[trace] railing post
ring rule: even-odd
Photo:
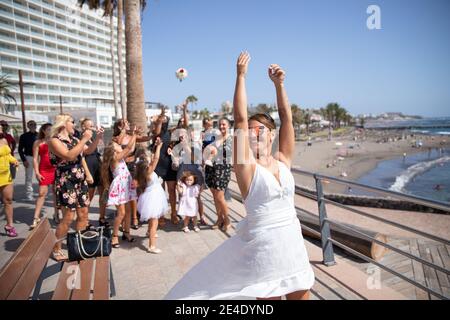
[[[318,204],[321,239],[323,255],[323,262],[326,266],[330,266],[335,265],[333,246],[332,242],[327,239],[331,237],[330,226],[326,219],[327,215],[323,192],[322,183],[320,179],[314,173],[314,177],[316,184],[317,200]]]

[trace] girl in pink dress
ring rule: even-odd
[[[198,202],[198,198],[200,193],[200,186],[197,182],[197,177],[193,173],[189,171],[185,171],[183,175],[177,185],[177,189],[180,198],[178,211],[178,215],[184,217],[184,222],[183,231],[187,233],[190,232],[188,225],[192,218],[195,233],[200,231],[197,225]]]

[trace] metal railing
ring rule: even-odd
[[[416,196],[401,193],[358,183],[337,178],[292,168],[292,173],[308,176],[314,178],[316,187],[315,194],[310,194],[300,191],[300,187],[296,185],[296,194],[304,196],[308,196],[316,200],[318,205],[319,218],[319,227],[320,233],[303,225],[301,227],[320,236],[323,255],[323,264],[330,266],[335,264],[333,245],[334,245],[358,257],[383,269],[440,299],[450,299],[442,294],[388,267],[332,238],[330,228],[331,225],[337,226],[359,236],[364,239],[375,243],[427,266],[445,274],[450,276],[450,271],[436,264],[417,256],[388,244],[364,233],[352,227],[330,219],[327,216],[326,203],[352,212],[393,226],[421,236],[428,238],[446,245],[450,245],[450,240],[439,237],[411,227],[406,226],[348,206],[326,198],[323,191],[322,181],[324,180],[347,186],[359,188],[376,193],[437,209],[450,213],[450,204],[443,202]]]

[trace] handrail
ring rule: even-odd
[[[377,193],[379,193],[396,197],[400,199],[407,200],[415,203],[420,204],[445,211],[450,212],[450,203],[440,201],[417,196],[404,194],[402,193],[377,187],[370,186],[355,182],[341,179],[325,175],[320,174],[316,174],[306,171],[294,168],[291,169],[292,172],[300,174],[318,178],[322,180],[326,180],[333,181],[337,183],[349,186],[353,186]]]
[[[320,233],[323,255],[323,264],[329,266],[335,264],[334,257],[333,244],[371,263],[412,284],[417,287],[441,299],[448,299],[450,298],[420,283],[401,274],[393,269],[382,264],[362,254],[331,237],[330,225],[337,226],[360,236],[365,239],[373,242],[409,258],[417,261],[423,265],[430,267],[449,276],[450,271],[436,264],[417,256],[376,239],[356,229],[334,220],[329,219],[327,216],[326,204],[330,204],[357,214],[388,224],[415,234],[429,238],[446,245],[450,245],[450,240],[427,233],[377,216],[337,202],[326,198],[323,192],[322,185],[322,180],[327,180],[336,183],[359,188],[386,195],[415,203],[442,210],[450,213],[450,203],[443,202],[416,196],[403,194],[398,192],[370,186],[359,183],[319,174],[316,174],[302,170],[292,168],[291,172],[312,177],[315,181],[316,189],[309,194],[302,191],[300,186],[295,185],[295,193],[299,195],[306,196],[317,201],[319,214],[318,216],[320,228]],[[319,234],[319,231],[313,234]]]

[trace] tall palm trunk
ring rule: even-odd
[[[146,135],[148,130],[147,125],[147,120],[145,112],[145,107],[142,65],[142,45],[141,22],[141,11],[140,0],[127,0],[124,7],[125,11],[125,27],[126,49],[126,62],[127,84],[127,118],[131,124],[142,128]]]
[[[111,60],[112,72],[113,92],[113,96],[115,113],[115,117],[116,119],[120,118],[120,111],[117,94],[117,87],[116,74],[115,63],[115,59],[114,48],[115,50],[114,41],[114,22],[113,18],[114,18],[113,14],[111,11],[110,18],[110,42]]]
[[[123,40],[123,0],[118,0],[117,5],[117,34],[118,38],[117,41],[117,47],[119,72],[120,86],[120,98],[122,114],[122,118],[127,118],[127,95],[125,87],[125,79],[123,61],[123,55],[122,51],[123,43],[122,38]]]

